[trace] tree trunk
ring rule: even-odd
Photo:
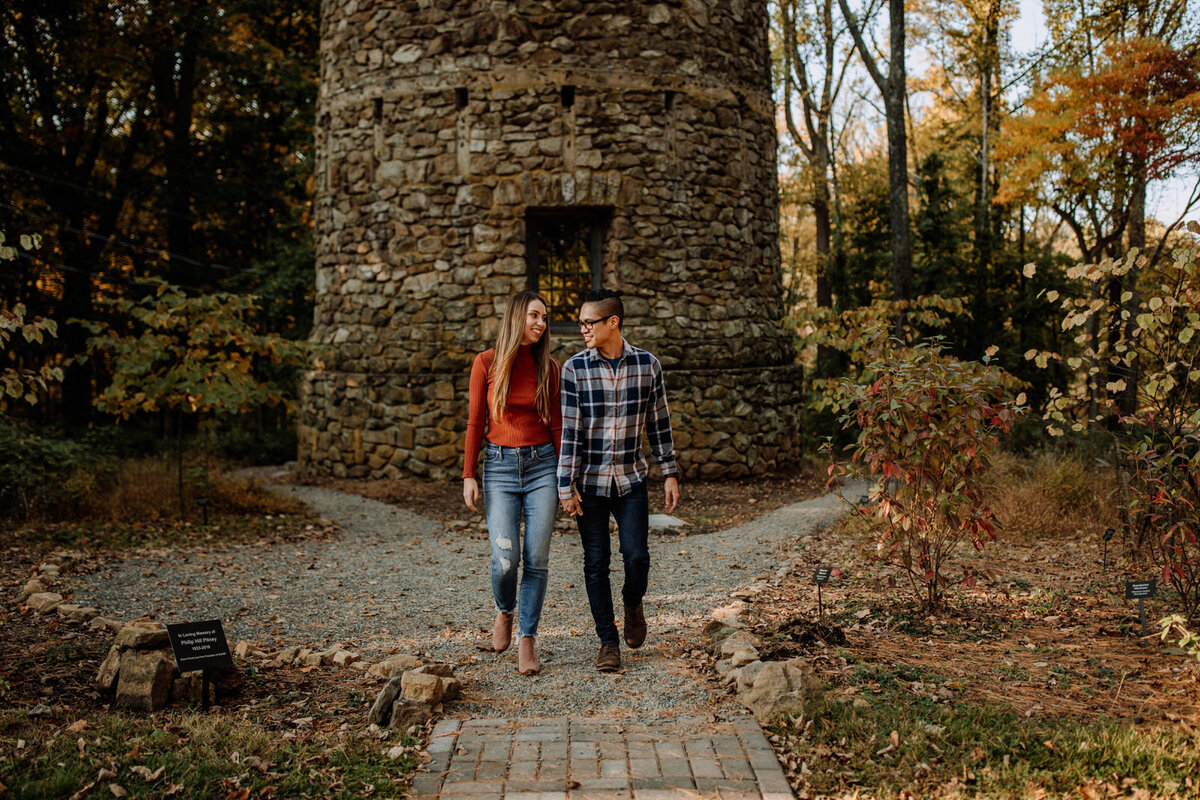
[[[160,49],[152,58],[152,72],[164,145],[165,208],[168,258],[168,280],[175,284],[195,284],[204,278],[196,272],[192,250],[193,146],[191,135],[197,86],[198,44],[205,36],[202,27],[207,25],[205,1],[194,0],[178,19],[171,20],[165,15],[159,22],[161,26]],[[177,38],[173,35],[174,25],[180,32]]]
[[[1139,262],[1128,274],[1128,288],[1132,295],[1128,308],[1135,309],[1140,305],[1142,299],[1138,286],[1138,277],[1145,263],[1147,238],[1145,221],[1147,184],[1145,163],[1140,159],[1135,166],[1136,181],[1130,202],[1129,227],[1128,237],[1130,249],[1137,249],[1141,254]],[[1136,412],[1138,387],[1140,376],[1140,367],[1137,350],[1130,350],[1127,361],[1120,365],[1119,373],[1125,382],[1125,387],[1117,396],[1118,412],[1125,417]],[[1123,334],[1127,342],[1132,340],[1136,326],[1136,314],[1132,314],[1123,323],[1118,319],[1114,319],[1112,325],[1123,325]]]
[[[890,48],[891,55],[884,97],[889,151],[889,211],[893,265],[892,274],[895,300],[912,300],[912,285],[913,273],[911,235],[909,225],[907,156],[907,132],[905,121],[906,78],[905,61],[905,14],[903,0],[890,0],[889,5]],[[897,319],[898,330],[904,320]]]
[[[176,410],[176,451],[178,494],[180,520],[186,520],[184,497],[183,464],[183,432],[182,428],[183,418],[183,414],[182,410]]]
[[[92,402],[92,364],[90,360],[85,362],[73,361],[65,368],[62,389],[64,425],[69,429],[86,426],[90,419]],[[93,319],[93,290],[90,269],[86,263],[74,262],[81,271],[72,271],[63,273],[63,292],[62,311],[63,319]],[[69,355],[79,355],[85,353],[88,333],[81,325],[68,324],[60,327],[65,352]]]
[[[893,297],[898,301],[912,300],[913,271],[911,233],[909,228],[907,154],[907,131],[905,123],[906,95],[905,47],[905,13],[903,0],[889,0],[889,35],[890,59],[887,76],[883,75],[870,49],[865,42],[858,19],[849,8],[847,0],[837,0],[863,63],[882,95],[885,113],[889,153],[889,212],[892,258]],[[897,315],[896,326],[897,333],[903,330],[905,314]]]
[[[815,149],[817,154],[812,165],[813,191],[812,209],[814,214],[816,258],[816,305],[821,308],[833,308],[832,291],[829,276],[832,252],[832,221],[830,189],[826,169],[827,155],[821,142]],[[819,345],[817,352],[816,374],[819,379],[832,376],[837,367],[837,352],[825,345]]]

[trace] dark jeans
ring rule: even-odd
[[[620,639],[615,622],[609,575],[611,555],[609,520],[610,513],[617,521],[620,552],[624,563],[624,581],[621,598],[626,606],[635,606],[641,603],[647,588],[650,559],[648,548],[648,503],[647,486],[645,480],[623,496],[617,496],[615,488],[610,498],[584,493],[581,498],[582,514],[576,518],[583,548],[585,584],[597,634],[603,644],[618,644]]]

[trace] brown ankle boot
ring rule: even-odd
[[[529,636],[524,636],[518,638],[518,670],[521,675],[536,675],[540,673],[540,664],[535,651],[535,637]]]
[[[636,607],[625,606],[624,631],[624,638],[627,645],[631,648],[638,648],[644,643],[647,633],[647,626],[643,609],[643,604],[639,603]]]
[[[621,662],[620,649],[618,644],[602,644],[596,660],[596,666],[599,672],[614,672],[619,670],[621,666]]]
[[[513,621],[513,613],[507,613],[501,612],[497,614],[492,635],[492,648],[494,652],[502,652],[508,648],[511,642]]]

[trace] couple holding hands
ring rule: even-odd
[[[481,493],[475,473],[479,454],[483,450],[482,496],[491,547],[491,581],[497,613],[490,648],[498,653],[509,647],[517,614],[518,671],[525,676],[539,673],[536,635],[547,583],[549,552],[557,504],[576,520],[583,548],[585,585],[600,647],[595,666],[604,673],[620,670],[621,657],[610,584],[610,515],[616,519],[625,578],[622,590],[625,643],[637,649],[647,637],[643,603],[649,573],[647,464],[642,452],[642,433],[647,433],[653,457],[665,477],[665,511],[670,514],[678,503],[678,475],[661,365],[653,355],[626,342],[621,334],[624,312],[620,291],[598,290],[584,297],[578,322],[586,347],[560,367],[551,354],[547,304],[536,292],[521,292],[509,299],[495,347],[477,355],[471,372],[463,486],[465,504],[476,512]]]

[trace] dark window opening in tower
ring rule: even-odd
[[[551,323],[557,327],[566,327],[573,323],[584,294],[601,287],[603,240],[611,215],[611,208],[574,208],[570,209],[530,209],[526,218],[528,284],[530,289],[543,295],[548,303]]]
[[[676,92],[668,90],[664,94],[664,109],[669,112],[673,110],[676,98]]]
[[[569,109],[574,105],[575,99],[575,91],[576,87],[572,85],[566,85],[561,88],[561,103],[564,109]]]
[[[374,98],[373,105],[373,110],[374,120],[377,124],[381,122],[383,117],[383,98]]]
[[[465,108],[469,101],[469,95],[467,87],[459,87],[455,89],[455,94],[456,110],[461,110]]]

